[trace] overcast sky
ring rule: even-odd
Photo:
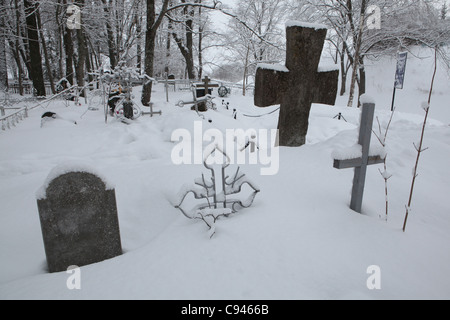
[[[219,12],[215,12],[213,11],[211,15],[212,19],[214,23],[219,29],[223,29],[229,19],[229,17]],[[223,3],[222,4],[226,5],[230,7],[233,7],[236,1],[237,0],[219,0]]]

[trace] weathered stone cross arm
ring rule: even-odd
[[[266,107],[281,104],[283,96],[287,93],[287,89],[294,84],[288,68],[282,65],[260,63],[257,67],[255,86],[254,104],[259,107]],[[334,105],[336,100],[338,86],[337,85],[339,70],[334,68],[321,68],[319,67],[313,79],[312,92],[312,103]]]

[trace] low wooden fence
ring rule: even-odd
[[[1,125],[1,130],[5,130],[10,129],[14,126],[20,121],[28,117],[28,107],[16,108],[8,108],[0,107],[1,111],[0,121]],[[5,110],[14,110],[13,112],[7,115],[5,114]]]
[[[32,83],[27,81],[22,83],[23,93],[29,95],[33,95],[33,85]],[[13,82],[8,85],[9,92],[13,94],[20,94],[20,88],[19,83]],[[50,95],[54,94],[52,92],[50,83],[45,83],[45,87],[46,95]]]

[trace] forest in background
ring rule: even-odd
[[[329,28],[326,49],[336,65],[340,68],[341,85],[340,94],[348,93],[352,101],[356,87],[360,96],[365,92],[365,59],[394,54],[415,45],[437,48],[441,59],[449,69],[450,59],[445,50],[439,50],[450,43],[450,23],[446,1],[434,0],[237,0],[232,8],[216,0],[23,0],[0,0],[0,86],[3,91],[14,83],[19,89],[20,94],[24,94],[24,83],[31,82],[36,96],[46,96],[45,85],[50,86],[52,93],[56,93],[56,85],[62,79],[82,87],[99,71],[112,70],[119,65],[131,67],[138,73],[158,78],[170,73],[177,78],[201,79],[207,71],[213,77],[236,82],[241,80],[244,94],[246,86],[250,84],[258,63],[283,63],[285,54],[284,23],[290,19],[326,24]],[[218,12],[229,18],[227,28],[219,30],[214,23],[211,12]],[[150,104],[152,83],[144,85],[141,101],[144,106]],[[379,23],[379,28],[370,26]]]

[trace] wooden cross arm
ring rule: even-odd
[[[356,159],[336,160],[335,158],[334,162],[333,167],[337,169],[343,169],[359,167],[362,165],[362,158],[354,158]],[[377,155],[379,156],[369,156],[367,165],[379,164],[384,162],[384,160],[381,156]]]
[[[219,84],[214,84],[210,83],[209,85],[208,83],[208,88],[219,87]],[[205,84],[203,83],[201,84],[196,84],[194,85],[198,88],[205,88]]]

